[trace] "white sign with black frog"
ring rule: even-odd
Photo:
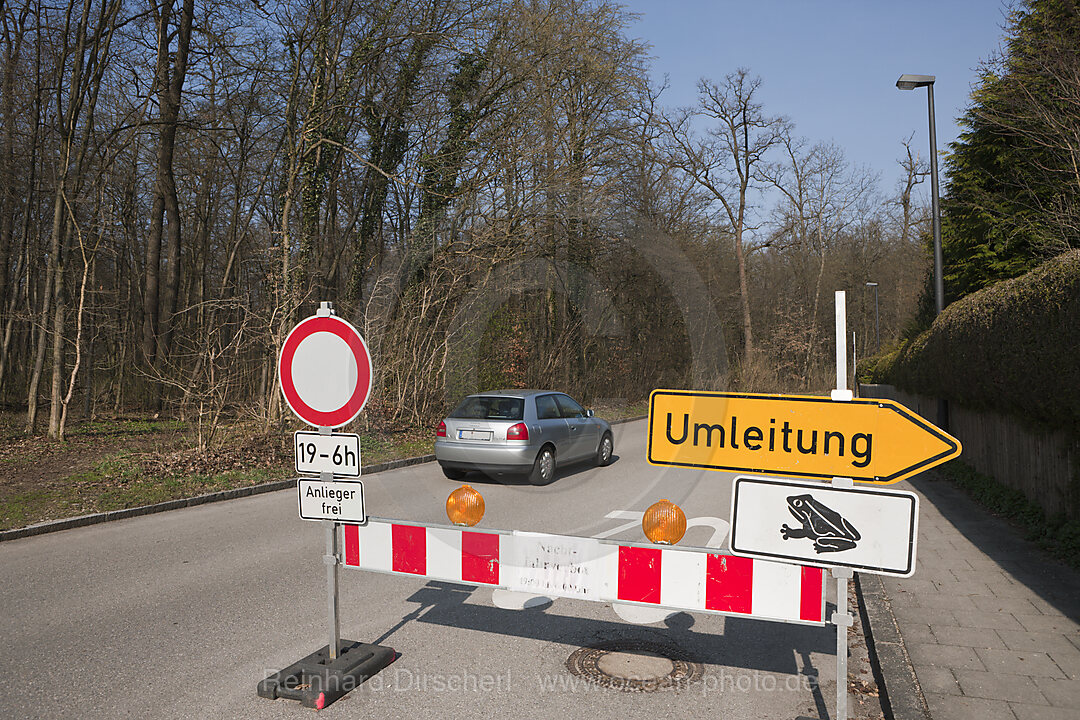
[[[730,543],[732,554],[827,567],[846,567],[866,572],[906,577],[912,575],[915,568],[918,525],[918,497],[912,492],[860,487],[837,487],[820,483],[777,478],[745,477],[735,478],[732,496]]]

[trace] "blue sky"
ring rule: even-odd
[[[679,106],[694,103],[698,78],[720,79],[741,65],[762,78],[761,98],[767,112],[788,116],[795,124],[797,133],[814,141],[832,141],[841,146],[852,164],[866,166],[881,174],[881,191],[891,194],[901,175],[896,162],[902,151],[901,142],[914,132],[913,147],[927,157],[929,150],[926,90],[899,91],[894,81],[903,73],[936,75],[935,96],[938,150],[945,150],[960,130],[955,121],[967,107],[978,64],[1001,47],[1007,6],[999,0],[861,0],[712,0],[620,0],[628,10],[642,15],[627,34],[650,44],[654,79],[670,78],[665,104]]]

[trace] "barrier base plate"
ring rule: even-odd
[[[284,698],[300,701],[303,706],[319,709],[326,707],[390,664],[396,657],[395,651],[389,647],[346,640],[340,640],[338,656],[333,662],[329,658],[329,645],[325,646],[308,656],[260,682],[257,687],[258,696],[269,699]]]

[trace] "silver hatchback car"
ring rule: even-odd
[[[527,474],[532,485],[544,485],[554,480],[556,467],[588,459],[603,467],[611,463],[614,448],[612,431],[608,422],[595,416],[563,392],[537,390],[502,390],[468,396],[438,426],[435,444],[435,456],[447,477],[456,480],[473,470],[491,474]]]

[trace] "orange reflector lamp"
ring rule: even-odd
[[[446,502],[446,508],[447,516],[453,524],[461,526],[474,526],[479,523],[485,513],[485,502],[480,493],[468,485],[463,485],[452,492]]]
[[[685,514],[679,507],[666,499],[662,499],[648,508],[643,517],[642,528],[647,538],[653,543],[674,545],[680,541],[685,533],[687,525]]]

